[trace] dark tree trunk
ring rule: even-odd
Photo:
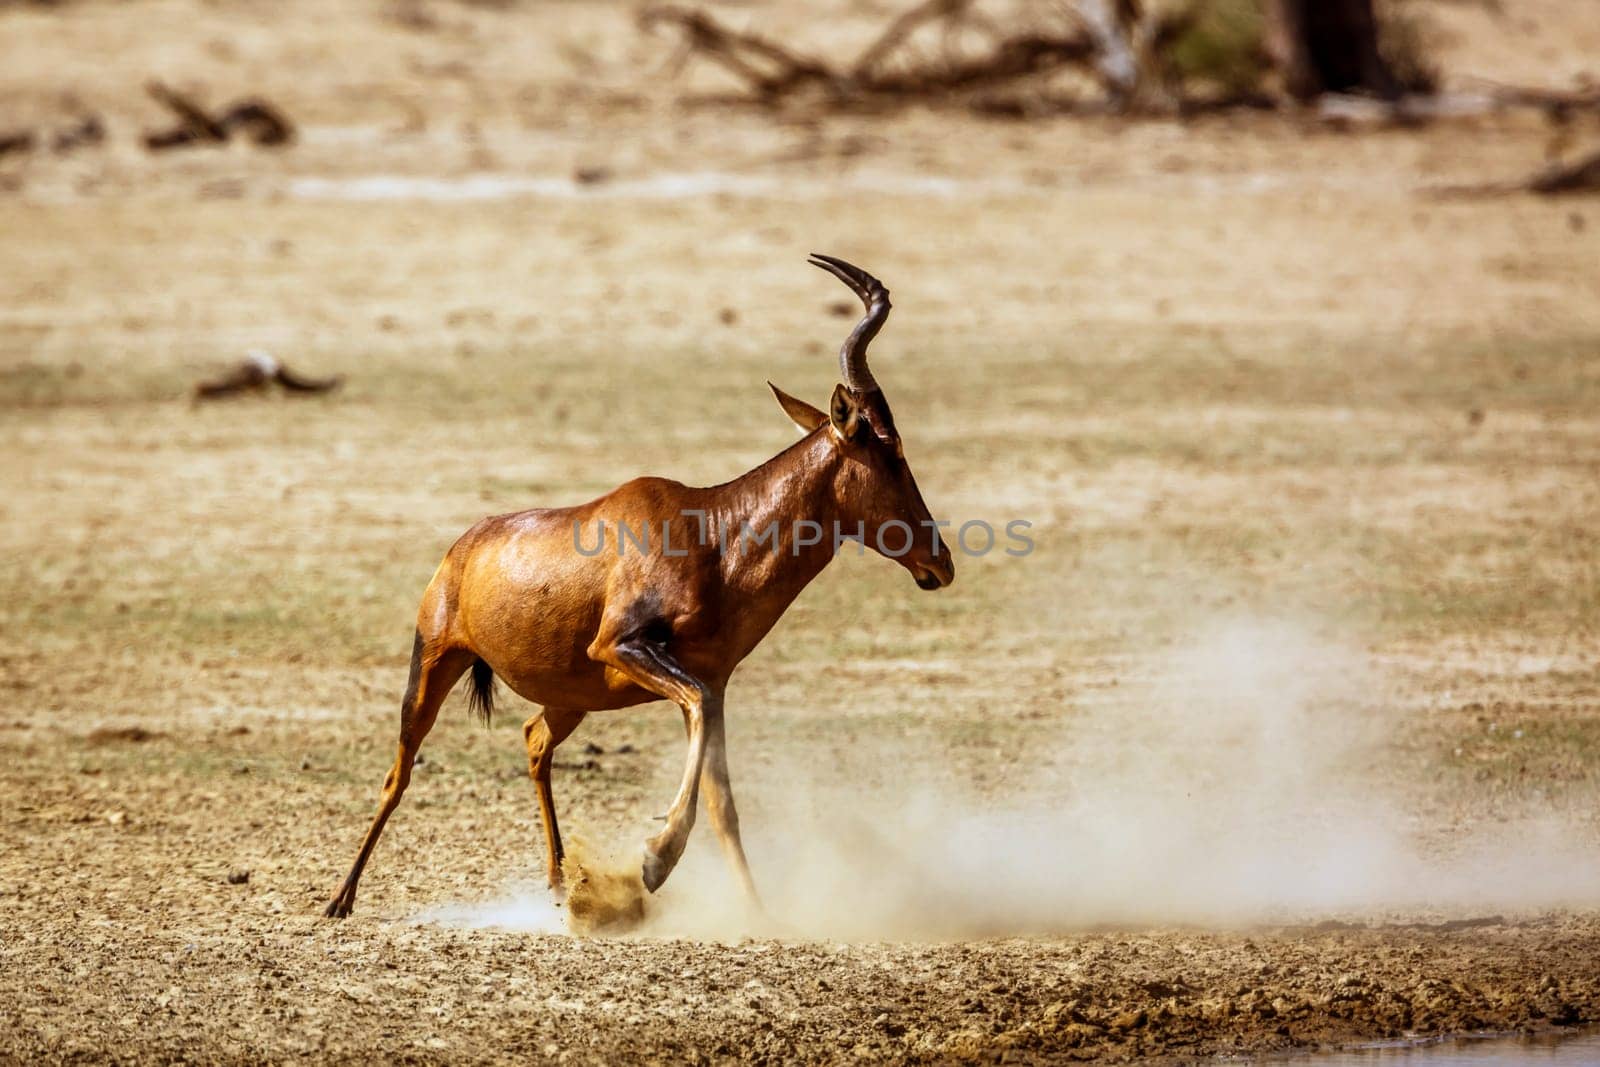
[[[1369,92],[1389,100],[1399,96],[1402,88],[1379,51],[1378,23],[1371,0],[1274,0],[1277,42],[1288,91],[1298,99],[1309,99],[1325,92]]]

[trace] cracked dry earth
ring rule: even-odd
[[[1554,918],[1453,928],[1264,929],[1248,935],[1152,932],[940,945],[851,945],[749,940],[728,944],[571,938],[399,926],[336,929],[302,920],[269,924],[253,937],[206,934],[202,925],[128,939],[99,921],[46,945],[24,936],[7,946],[6,1056],[17,1061],[234,1062],[299,1058],[396,1062],[542,1060],[593,1062],[815,1061],[847,1058],[1024,1062],[1067,1059],[1174,1062],[1226,1054],[1263,1053],[1405,1034],[1540,1028],[1593,1021],[1600,1013],[1600,923]]]

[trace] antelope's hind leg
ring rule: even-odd
[[[548,879],[552,892],[559,898],[562,891],[561,863],[564,855],[554,804],[551,783],[551,769],[554,751],[573,731],[585,716],[585,712],[546,707],[540,714],[528,719],[523,728],[527,748],[530,774],[536,786],[546,838]]]
[[[399,804],[410,779],[412,767],[421,744],[433,726],[440,706],[454,685],[477,657],[466,649],[449,649],[431,659],[419,632],[414,645],[410,677],[401,710],[401,726],[397,756],[383,783],[380,805],[350,872],[325,909],[326,917],[343,918],[352,912],[358,881],[388,818]]]

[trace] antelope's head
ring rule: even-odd
[[[954,579],[954,561],[924,501],[904,453],[904,447],[887,400],[868,368],[866,350],[886,320],[891,306],[887,289],[874,277],[851,264],[829,256],[814,254],[809,261],[839,278],[860,297],[867,311],[839,351],[842,382],[835,388],[827,414],[769,383],[784,411],[802,430],[813,431],[823,427],[840,459],[832,486],[834,510],[845,534],[861,529],[866,544],[905,567],[924,591],[947,587]]]

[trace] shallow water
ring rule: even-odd
[[[1535,1064],[1545,1067],[1587,1067],[1600,1064],[1600,1031],[1574,1035],[1549,1035],[1454,1039],[1420,1045],[1373,1047],[1310,1057],[1300,1062],[1321,1067],[1387,1067],[1416,1064],[1431,1067],[1454,1067]]]

